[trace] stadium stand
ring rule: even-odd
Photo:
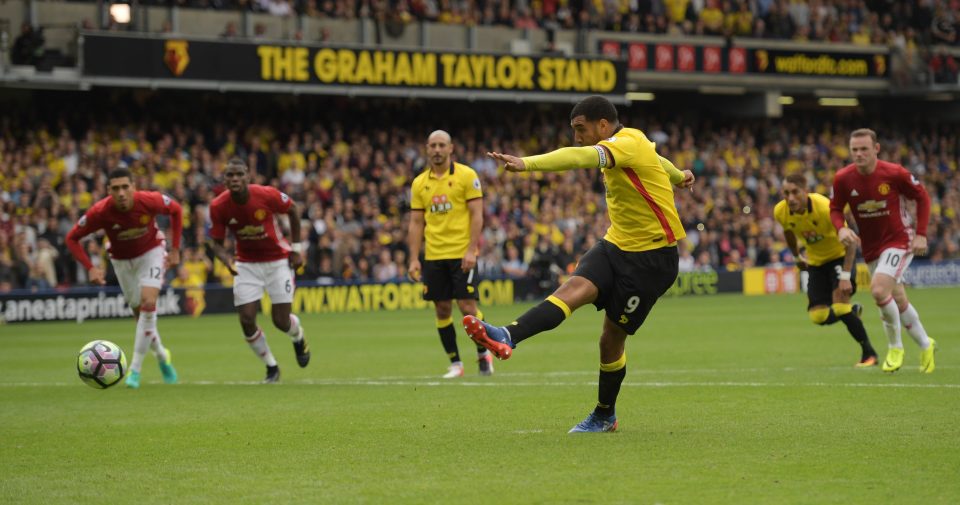
[[[105,174],[109,167],[127,166],[136,174],[138,186],[167,192],[185,205],[184,264],[180,272],[167,272],[183,284],[230,282],[222,266],[202,254],[208,221],[206,207],[220,188],[219,175],[229,155],[243,156],[255,170],[259,181],[280,187],[302,204],[310,257],[303,278],[330,281],[392,280],[405,272],[406,209],[410,182],[424,163],[422,145],[427,132],[443,127],[453,133],[459,160],[477,168],[485,186],[485,227],[480,265],[484,275],[526,275],[549,284],[570,272],[580,253],[606,229],[603,187],[596,171],[530,176],[502,175],[484,153],[490,150],[530,154],[570,144],[565,105],[476,104],[427,100],[271,97],[136,91],[94,91],[84,95],[83,106],[77,93],[39,92],[6,115],[0,133],[0,291],[83,284],[84,272],[63,249],[63,237],[82,212],[105,194]],[[776,120],[678,118],[654,106],[625,108],[622,122],[642,128],[679,167],[693,170],[699,178],[696,192],[678,192],[678,204],[687,229],[682,269],[725,270],[793,262],[771,217],[781,179],[788,173],[803,172],[817,191],[827,193],[833,172],[847,163],[847,132],[875,119],[801,113]],[[923,179],[933,200],[930,258],[960,258],[960,194],[958,124],[902,122],[879,128],[884,157],[901,163]],[[100,255],[103,245],[91,240],[87,246]],[[510,107],[510,120],[501,119],[500,107]]]

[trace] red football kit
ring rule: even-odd
[[[232,231],[236,241],[237,260],[241,262],[269,262],[288,258],[291,248],[279,232],[274,215],[287,213],[293,203],[290,197],[273,187],[251,184],[248,187],[249,198],[245,204],[239,204],[233,200],[229,191],[223,191],[212,202],[210,208],[210,216],[212,224],[210,235],[214,240],[224,240],[227,227]]]
[[[156,226],[155,216],[162,214],[171,215],[172,249],[180,249],[182,229],[182,208],[179,203],[167,196],[157,192],[135,191],[133,195],[133,207],[127,211],[121,211],[115,205],[111,195],[95,203],[75,225],[67,235],[66,242],[68,248],[76,259],[88,270],[92,267],[91,260],[80,243],[80,239],[99,230],[105,230],[110,242],[109,252],[112,259],[134,259],[162,244],[163,238]]]
[[[832,222],[838,230],[845,225],[843,212],[845,205],[849,204],[858,228],[865,261],[871,262],[877,259],[884,250],[890,248],[909,249],[914,230],[909,215],[904,207],[905,200],[916,200],[916,234],[926,236],[930,210],[930,199],[923,185],[902,166],[878,159],[875,171],[868,175],[862,175],[852,163],[836,173],[830,207]]]

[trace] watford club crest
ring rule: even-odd
[[[184,72],[189,64],[188,42],[184,40],[169,40],[165,42],[164,57],[164,62],[173,75],[177,77],[181,76]]]

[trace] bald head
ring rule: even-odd
[[[452,143],[452,138],[449,133],[443,130],[434,130],[428,137],[428,144],[436,140],[443,141],[449,144]]]
[[[453,146],[451,137],[446,131],[440,130],[436,130],[429,135],[426,146],[428,158],[432,169],[438,171],[446,170],[451,162],[450,158],[453,151]]]

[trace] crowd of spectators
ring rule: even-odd
[[[543,174],[502,174],[486,151],[532,154],[571,144],[566,105],[301,97],[244,96],[190,93],[93,91],[83,96],[62,92],[38,92],[0,120],[0,292],[85,284],[85,273],[64,248],[64,236],[89,206],[106,195],[106,172],[122,165],[133,171],[138,188],[164,191],[184,205],[183,266],[168,276],[175,286],[190,287],[211,283],[230,284],[231,276],[205,246],[209,227],[208,203],[222,189],[221,176],[226,159],[236,155],[247,161],[258,182],[279,187],[299,203],[308,259],[300,278],[324,283],[401,280],[406,274],[409,185],[425,164],[423,145],[429,132],[442,127],[453,135],[456,159],[475,168],[483,182],[485,222],[478,265],[482,276],[526,277],[547,287],[569,274],[580,256],[608,227],[601,176],[595,169]],[[872,126],[880,132],[883,158],[903,164],[925,183],[933,202],[929,235],[931,260],[960,257],[960,124],[870,122],[872,118],[800,113],[773,120],[683,118],[650,107],[622,109],[622,123],[642,129],[678,167],[691,170],[699,177],[694,191],[677,192],[677,203],[688,237],[681,242],[681,270],[738,270],[752,266],[790,264],[793,260],[771,215],[783,176],[792,173],[806,174],[812,190],[827,194],[835,169],[848,164],[847,133],[855,127]],[[94,260],[106,265],[102,241],[93,236],[84,243]],[[161,216],[160,228],[170,226]]]
[[[243,9],[283,16],[298,14],[312,17],[342,19],[371,18],[403,23],[422,21],[466,25],[496,25],[535,29],[596,29],[633,32],[713,35],[881,44],[960,44],[960,1],[955,0],[575,0],[173,0],[174,4],[185,7],[221,9]],[[170,5],[170,0],[148,0],[140,3]]]

